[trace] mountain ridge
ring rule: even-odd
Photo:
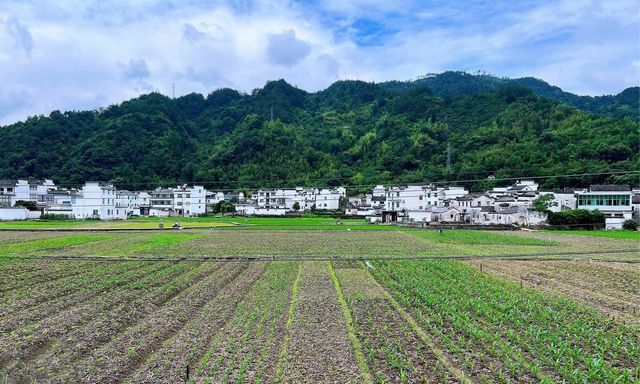
[[[550,98],[540,96],[530,87],[515,83],[482,83],[476,87],[469,87],[467,74],[449,73],[430,86],[419,80],[409,83],[371,83],[355,80],[339,81],[321,91],[309,93],[280,80],[271,81],[248,95],[225,87],[204,95],[193,93],[172,99],[157,93],[146,94],[97,111],[64,112],[54,111],[47,117],[39,116],[0,128],[0,148],[6,149],[0,159],[0,178],[33,177],[51,177],[62,183],[78,183],[91,179],[110,180],[124,187],[192,181],[214,182],[221,188],[245,188],[318,183],[325,185],[364,185],[382,183],[480,179],[492,175],[500,177],[637,170],[640,158],[638,119],[630,117],[627,110],[636,111],[633,89],[620,92],[621,98],[604,106],[604,114],[585,111]],[[600,182],[620,182],[639,184],[637,174],[573,179],[553,178],[542,183],[547,187],[561,187]],[[472,183],[471,188],[484,188],[489,181]],[[451,169],[446,167],[448,155],[452,161]],[[281,184],[266,180],[283,180]]]

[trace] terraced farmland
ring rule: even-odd
[[[0,232],[0,382],[107,383],[119,382],[144,383],[241,383],[328,382],[335,383],[476,383],[495,382],[640,383],[640,244],[637,240],[540,233],[437,232],[398,230],[299,230],[289,227],[255,231],[208,229],[159,232]]]

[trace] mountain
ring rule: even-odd
[[[247,95],[231,89],[219,89],[207,95],[190,94],[174,99],[153,92],[97,111],[66,112],[54,111],[48,116],[33,116],[24,121],[0,128],[0,178],[51,177],[61,184],[76,185],[86,180],[108,180],[123,188],[137,189],[181,182],[207,182],[213,188],[245,188],[302,185],[354,185],[364,189],[371,184],[455,180],[471,188],[482,189],[492,185],[487,176],[512,177],[638,170],[640,163],[640,124],[627,110],[638,112],[637,88],[631,88],[618,95],[587,99],[566,93],[539,80],[507,79],[448,72],[410,82],[369,83],[360,81],[339,81],[322,91],[310,93],[292,86],[283,80],[271,82]],[[608,175],[545,179],[541,182],[545,188],[566,187],[608,182],[640,184],[638,173],[631,175]]]
[[[512,79],[499,77],[480,73],[476,74],[454,71],[449,71],[439,74],[430,74],[413,81],[402,82],[394,81],[379,84],[384,88],[391,90],[404,90],[420,86],[425,86],[431,89],[438,97],[447,98],[494,92],[508,85],[528,87],[538,96],[547,98],[571,105],[584,111],[612,117],[629,117],[636,120],[640,120],[640,87],[630,87],[616,95],[594,96],[580,96],[564,91],[558,87],[549,84],[542,80],[530,77]]]

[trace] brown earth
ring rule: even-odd
[[[453,373],[448,371],[441,361],[428,344],[417,335],[388,301],[382,289],[370,276],[364,269],[353,266],[354,268],[336,268],[336,274],[343,289],[344,296],[352,312],[355,327],[373,376],[377,382],[392,383],[398,382],[419,383],[455,383],[459,382]],[[339,266],[346,263],[335,263]]]
[[[284,381],[290,383],[359,383],[363,381],[359,371],[349,339],[347,325],[342,313],[335,290],[325,263],[319,262],[304,262],[302,268],[299,291],[298,302],[290,332],[290,341],[289,352],[284,361]]]
[[[494,276],[518,282],[522,279],[525,286],[538,288],[543,291],[561,294],[587,305],[595,308],[605,314],[624,321],[640,323],[640,266],[636,264],[598,262],[585,260],[565,261],[513,261],[484,260],[469,262],[476,267]]]

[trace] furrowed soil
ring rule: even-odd
[[[326,264],[322,262],[303,262],[301,274],[298,301],[289,333],[290,341],[287,355],[283,358],[283,381],[290,383],[358,383],[363,382],[348,336],[348,329]]]
[[[243,290],[246,294],[233,315],[216,336],[207,353],[200,362],[196,382],[201,383],[240,382],[274,382],[279,352],[284,341],[288,306],[291,296],[291,289],[298,270],[297,263],[269,263],[264,274],[247,290]]]
[[[383,288],[375,282],[367,271],[358,265],[343,263],[336,263],[336,273],[352,313],[355,326],[374,380],[378,383],[459,383],[456,375],[448,370],[444,361],[447,357],[436,354],[429,344],[422,339],[403,318],[388,300]]]
[[[134,371],[129,374],[125,381],[133,383],[154,383],[166,381],[181,382],[186,379],[186,369],[187,365],[195,370],[200,359],[214,341],[217,334],[223,330],[226,323],[246,293],[264,272],[267,264],[251,264],[244,271],[222,289],[198,311],[196,315],[175,334],[169,338]]]
[[[583,260],[538,262],[528,261],[504,261],[485,260],[469,262],[475,267],[495,276],[518,282],[522,280],[527,287],[532,287],[551,293],[561,294],[597,309],[606,315],[629,322],[640,323],[640,266],[636,264],[600,262]]]
[[[405,230],[357,231],[338,226],[331,230],[194,230],[155,232],[0,232],[0,384],[11,383],[303,383],[466,383],[499,382],[635,383],[640,381],[640,272],[637,264],[595,261],[589,259],[640,260],[640,241],[539,232],[425,231]],[[585,252],[571,261],[536,261],[481,259],[468,261],[396,259],[417,256],[496,255],[542,253],[553,259],[555,252]],[[97,260],[55,260],[48,256],[87,256],[102,257]],[[599,250],[639,249],[625,254],[595,254]],[[215,260],[219,257],[262,258],[267,260]],[[368,260],[339,261],[344,257]],[[155,259],[167,255],[175,261]]]

